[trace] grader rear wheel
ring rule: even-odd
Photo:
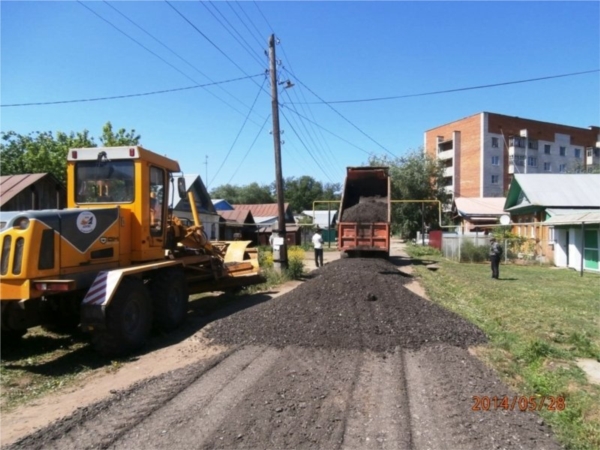
[[[124,278],[121,283],[112,301],[106,311],[106,330],[97,330],[92,333],[92,343],[97,351],[106,356],[121,356],[141,348],[146,341],[150,333],[152,322],[152,305],[146,288],[142,281],[134,278]]]
[[[150,285],[150,291],[152,292],[154,312],[154,326],[160,330],[166,332],[172,331],[181,325],[184,320],[187,313],[189,295],[188,295],[186,279],[182,269],[178,268],[171,268],[162,271],[155,276]]]

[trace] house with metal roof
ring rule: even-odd
[[[47,209],[59,209],[64,207],[66,203],[66,188],[50,173],[38,173],[34,174],[29,174],[7,175],[0,176],[0,211],[17,211]]]
[[[569,267],[579,270],[588,270],[599,271],[600,235],[600,174],[515,174],[507,195],[504,209],[510,214],[514,232],[523,237],[534,241],[540,248],[541,253],[560,267]]]
[[[269,238],[273,231],[273,227],[276,223],[278,219],[278,203],[271,203],[269,204],[233,204],[235,210],[252,212],[254,220],[257,225],[257,236],[259,245],[269,245]],[[286,240],[289,245],[298,245],[301,241],[299,228],[295,223],[294,215],[288,203],[284,203],[284,214],[286,226]]]
[[[200,176],[191,174],[184,176],[188,193],[193,192],[197,211],[200,219],[204,227],[205,232],[211,241],[220,240],[219,229],[220,217],[213,205],[209,194]],[[177,217],[193,221],[193,217],[190,203],[188,198],[181,199],[175,194],[175,204],[173,207],[174,213]]]
[[[254,243],[257,243],[257,228],[253,217],[251,211],[247,210],[220,210],[222,211],[217,211],[221,218],[220,227],[220,235],[222,240],[250,240]]]
[[[214,206],[217,211],[232,211],[235,209],[234,208],[227,200],[223,199],[212,199],[213,206]]]
[[[488,225],[495,225],[499,223],[500,217],[507,214],[504,210],[504,206],[506,199],[503,197],[476,197],[472,198],[466,197],[456,197],[453,202],[452,209],[452,215],[454,223],[458,225],[462,234],[470,232],[482,231],[482,227]]]

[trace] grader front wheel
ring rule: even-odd
[[[189,295],[188,295],[186,279],[182,269],[178,268],[172,268],[161,271],[153,280],[150,285],[150,289],[152,293],[154,312],[154,323],[155,327],[162,331],[167,332],[171,331],[179,327],[184,320],[187,313]]]
[[[142,281],[134,278],[123,278],[113,300],[106,310],[106,330],[97,330],[92,333],[92,343],[97,351],[106,356],[121,356],[141,348],[146,341],[150,333],[152,322],[152,305],[146,288]]]

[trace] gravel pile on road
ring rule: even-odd
[[[206,330],[206,336],[219,344],[241,344],[250,343],[284,347],[290,345],[324,348],[365,349],[382,352],[393,351],[396,347],[415,349],[432,344],[443,343],[464,348],[486,342],[486,337],[480,329],[457,315],[415,294],[403,286],[410,278],[400,273],[393,264],[385,260],[357,258],[334,261],[313,272],[313,277],[292,291],[273,300],[244,310],[213,323]]]
[[[342,216],[342,222],[374,223],[375,222],[388,222],[388,206],[385,199],[378,197],[362,197],[359,203],[343,211]]]

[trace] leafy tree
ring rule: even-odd
[[[113,127],[110,121],[103,126],[103,132],[101,137],[99,138],[102,145],[107,147],[114,146],[118,146],[139,145],[140,140],[141,136],[135,134],[135,130],[133,129],[128,132],[123,128],[119,129],[116,133],[113,131]]]
[[[57,132],[55,136],[50,132],[32,132],[25,136],[12,131],[2,132],[0,147],[0,175],[6,175],[33,173],[40,173],[51,172],[61,183],[66,184],[66,162],[68,150],[72,148],[97,147],[95,142],[87,129],[82,132],[72,133]],[[123,129],[118,130],[116,134],[112,131],[112,126],[109,121],[103,128],[103,133],[100,139],[104,145],[137,145],[140,139],[140,135],[136,135],[134,130],[127,132]]]
[[[451,198],[439,181],[443,179],[443,167],[441,162],[424,153],[422,149],[412,151],[404,156],[393,158],[386,156],[372,156],[369,161],[370,166],[389,166],[392,182],[392,200],[440,200],[443,206],[448,204]],[[392,213],[393,231],[400,234],[405,238],[413,238],[422,227],[422,203],[400,203],[392,205]],[[438,206],[425,203],[423,214],[425,223],[430,228],[440,227]]]
[[[220,198],[224,199],[231,204],[251,204],[274,203],[275,199],[270,187],[267,185],[261,185],[255,182],[244,186],[240,186],[228,184],[216,187],[210,191],[211,198]]]
[[[340,191],[340,184],[338,183],[324,185],[310,176],[302,176],[298,178],[291,177],[284,179],[284,195],[285,201],[290,203],[291,209],[296,212],[313,209],[313,202],[316,200],[337,200],[340,196],[335,194]],[[317,204],[317,209],[326,209],[326,204]]]

